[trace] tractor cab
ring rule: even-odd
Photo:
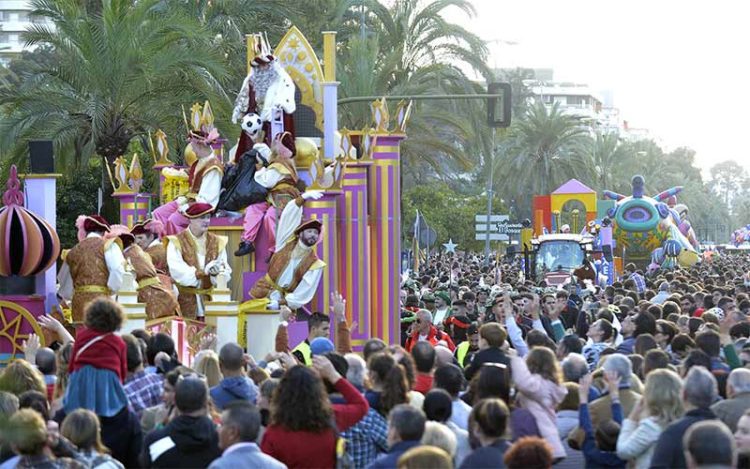
[[[569,278],[573,271],[582,265],[592,249],[593,237],[576,234],[549,234],[540,236],[531,241],[535,251],[534,272],[536,279],[544,279],[548,285],[555,286],[563,283]]]

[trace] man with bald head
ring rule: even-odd
[[[246,376],[244,369],[245,363],[245,358],[243,349],[237,343],[227,343],[220,349],[219,356],[219,363],[223,378],[221,382],[210,390],[211,398],[218,409],[222,409],[231,402],[240,400],[243,401],[248,401],[255,404],[258,393],[257,388],[252,380]]]

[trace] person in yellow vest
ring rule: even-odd
[[[311,219],[302,223],[303,205],[306,200],[317,199],[322,196],[322,191],[309,191],[286,205],[281,215],[277,229],[276,250],[270,260],[266,275],[260,278],[252,288],[250,294],[253,299],[268,299],[267,309],[274,310],[283,305],[295,310],[310,302],[316,291],[326,264],[317,257],[315,248],[320,239],[322,224],[318,219]]]
[[[203,319],[205,315],[204,302],[210,301],[212,289],[216,284],[216,276],[222,273],[231,276],[231,268],[228,263],[226,253],[227,238],[209,233],[210,216],[213,211],[213,205],[198,202],[192,204],[184,213],[190,221],[187,229],[177,235],[167,236],[167,261],[170,273],[179,291],[178,300],[183,316],[192,319]]]
[[[317,353],[315,349],[326,348],[325,342],[316,341],[316,339],[325,338],[330,331],[330,318],[318,313],[312,316],[312,322],[308,324],[309,333],[307,338],[294,349],[296,359],[302,364],[311,365],[310,357]],[[335,291],[331,293],[331,312],[335,319],[336,351],[341,355],[352,353],[351,330],[356,326],[356,322],[349,324],[346,315],[346,301],[339,292]],[[280,313],[282,321],[278,326],[275,341],[275,357],[289,351],[289,338],[287,329],[290,322],[295,321],[295,313],[286,306],[280,306]],[[314,346],[314,342],[321,344]]]
[[[57,294],[65,300],[72,300],[72,316],[73,322],[83,322],[85,307],[93,300],[103,297],[110,297],[121,288],[123,276],[125,271],[125,261],[119,240],[113,239],[105,240],[103,235],[111,229],[104,218],[98,215],[80,216],[76,222],[78,228],[79,243],[72,248],[65,257],[64,265],[59,275],[60,287]]]
[[[308,319],[308,337],[293,349],[292,353],[299,362],[308,366],[312,366],[312,358],[313,352],[312,345],[314,341],[316,345],[316,354],[325,353],[317,350],[327,345],[319,341],[315,342],[316,339],[323,338],[329,342],[330,330],[330,320],[328,316],[318,313],[314,313]],[[331,350],[326,351],[332,351],[333,347],[331,344]]]
[[[479,337],[478,328],[475,323],[468,326],[466,334],[467,338],[457,346],[454,355],[459,364],[463,368],[471,361],[471,357],[479,350]]]

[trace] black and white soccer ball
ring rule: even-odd
[[[254,113],[249,113],[244,115],[241,121],[241,127],[243,131],[255,141],[258,139],[263,123],[259,115]]]

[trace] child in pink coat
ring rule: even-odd
[[[535,418],[541,436],[552,446],[554,459],[559,459],[567,456],[558,432],[557,425],[556,409],[567,393],[567,388],[561,384],[561,372],[554,352],[545,347],[535,347],[530,351],[525,360],[516,356],[511,358],[512,377],[516,387],[519,405],[529,410]]]

